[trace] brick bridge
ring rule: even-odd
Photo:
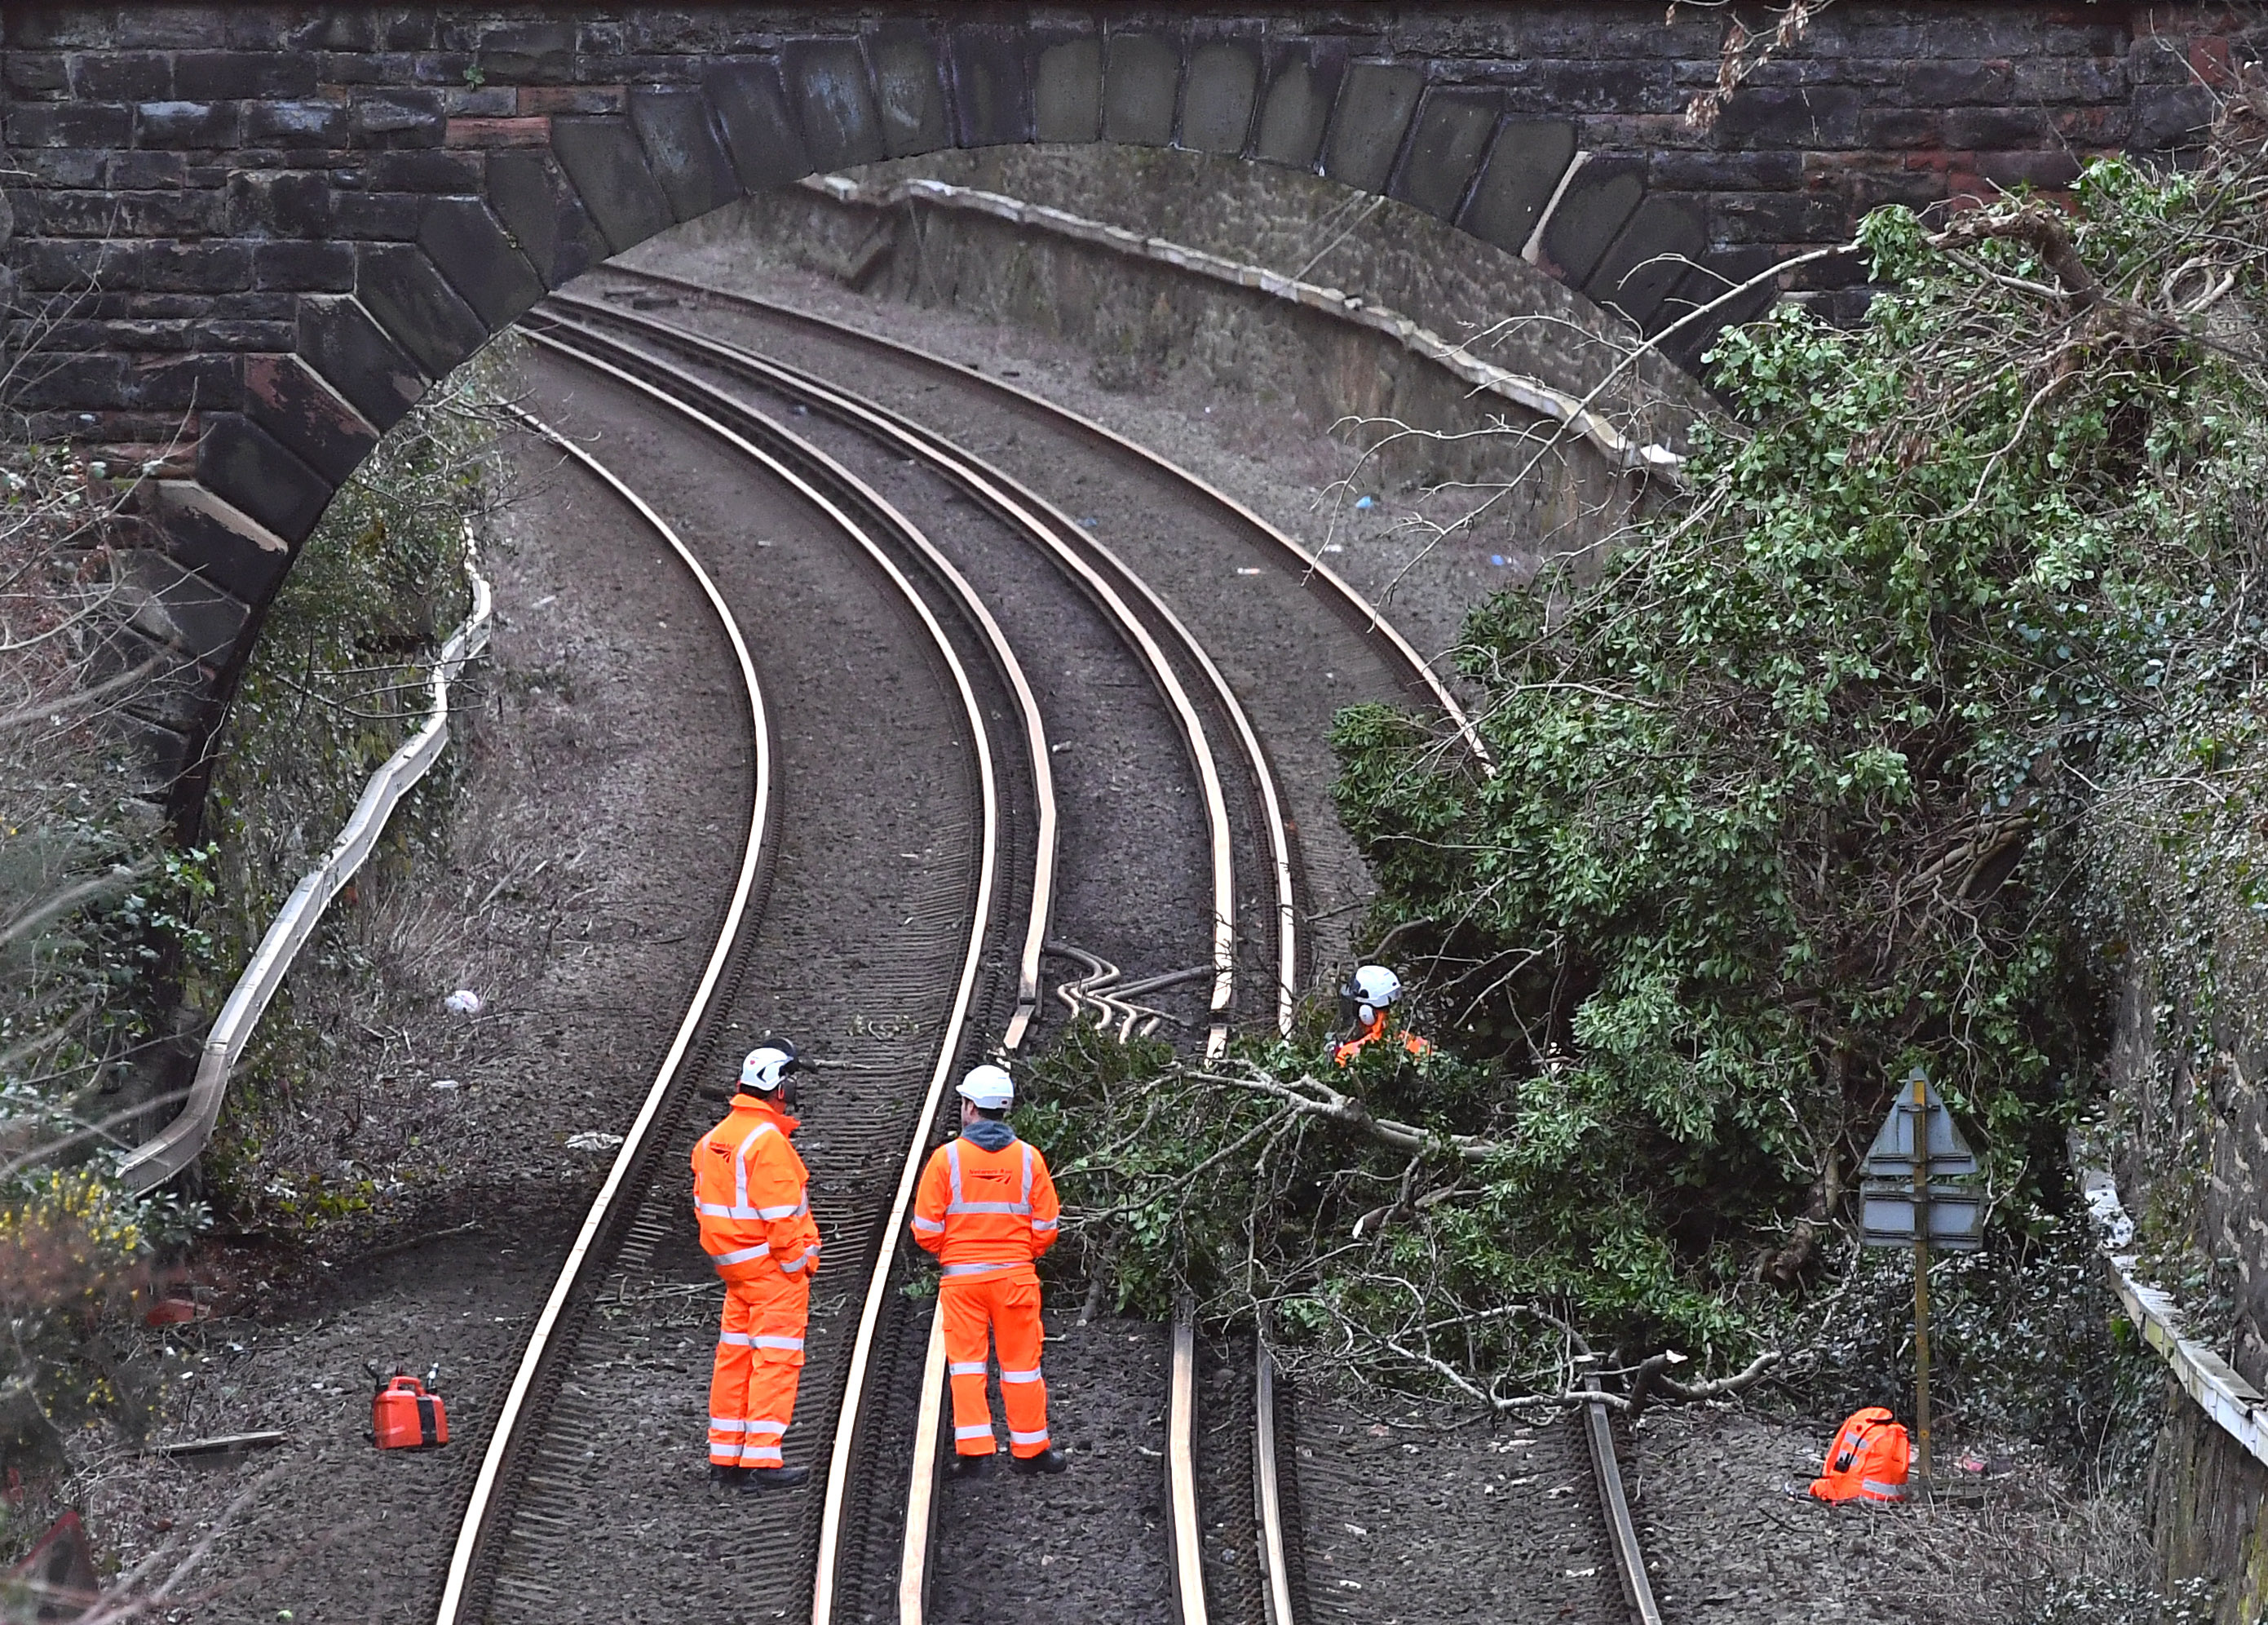
[[[1192,12],[1127,6],[359,8],[0,7],[4,270],[11,347],[42,314],[42,356],[18,373],[12,403],[38,438],[78,441],[129,462],[165,458],[130,567],[147,593],[132,634],[180,657],[182,679],[140,717],[156,775],[193,819],[201,760],[267,605],[338,484],[428,387],[543,295],[609,255],[758,188],[880,158],[1030,141],[1170,144],[1310,169],[1428,211],[1654,328],[1691,294],[1846,235],[1862,211],[1885,200],[1925,204],[1999,184],[2064,185],[2092,151],[2178,146],[2208,117],[2225,6],[1844,2],[1736,92],[1705,134],[1682,114],[1717,78],[1727,13],[1691,6],[1665,23],[1662,0]],[[1853,274],[1848,266],[1808,284],[1830,292]]]

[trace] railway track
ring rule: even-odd
[[[1262,1008],[1280,1030],[1289,1025],[1295,987],[1302,979],[1292,838],[1270,766],[1236,697],[1203,648],[1149,586],[1045,500],[913,424],[814,379],[665,323],[558,299],[532,323],[533,335],[702,402],[702,408],[756,432],[792,439],[760,410],[818,412],[850,433],[834,445],[841,470],[864,449],[925,469],[992,517],[991,535],[961,535],[958,555],[1005,615],[1030,586],[1029,554],[1044,559],[1136,659],[1171,711],[1204,803],[1212,875],[1207,1050],[1222,1047],[1235,988],[1240,938],[1272,939]],[[1182,1620],[1205,1619],[1194,1456],[1194,1335],[1185,1324],[1175,1331],[1167,1431],[1170,1583]],[[926,1349],[895,1580],[899,1618],[921,1620],[934,1570],[929,1559],[939,1459],[934,1397],[943,1390],[942,1341],[932,1326]],[[836,1555],[823,1540],[812,1617],[822,1621],[837,1616]],[[1241,911],[1235,882],[1239,835],[1270,882]],[[1241,817],[1233,821],[1223,782],[1233,779],[1248,794]],[[840,1577],[843,1593],[872,1595],[873,1577]],[[1217,760],[1217,741],[1227,739],[1240,754],[1228,764]]]
[[[707,1290],[687,1267],[698,1259],[671,1153],[703,1126],[688,1109],[697,1084],[723,1074],[733,1029],[828,1032],[806,1154],[836,1274],[865,1278],[817,1297],[797,1433],[825,1441],[821,1494],[784,1498],[777,1517],[802,1538],[758,1537],[724,1508],[701,1533],[730,1576],[629,1597],[622,1618],[681,1618],[703,1588],[721,1617],[760,1600],[800,1613],[814,1586],[814,1553],[860,1525],[843,1492],[862,1477],[840,1465],[872,1443],[849,1396],[892,1375],[888,1261],[946,1082],[1013,1017],[1022,978],[983,975],[988,951],[1005,966],[1035,957],[1045,916],[1040,807],[1046,750],[1035,718],[1020,728],[1013,658],[951,575],[902,534],[880,539],[830,493],[715,420],[700,420],[635,380],[598,372],[615,400],[691,423],[743,466],[760,469],[774,511],[709,515],[712,538],[750,516],[781,534],[759,572],[741,561],[740,599],[762,602],[770,705],[782,706],[784,673],[801,724],[771,730],[785,758],[772,777],[785,805],[770,824],[770,907],[744,909],[719,937],[717,958],[556,1289],[488,1450],[436,1610],[439,1620],[556,1617],[576,1595],[615,1595],[625,1580],[619,1530],[655,1524],[652,1487],[628,1481],[655,1464],[651,1409],[627,1402],[624,1318]],[[804,814],[835,814],[823,835],[797,824],[798,766],[816,784],[862,773],[897,791],[902,816],[845,819],[806,787]],[[821,952],[859,965],[857,1001],[784,998]],[[887,681],[861,696],[852,646]],[[677,1424],[696,1439],[701,1424],[690,1413]],[[700,1481],[690,1451],[677,1472]]]
[[[769,1550],[728,1564],[734,1615],[924,1620],[931,1582],[944,1360],[933,1322],[907,1309],[902,1221],[949,1076],[997,1030],[1012,1052],[1042,1015],[1040,957],[1053,947],[1084,963],[1097,1012],[1189,1022],[1217,1051],[1236,1012],[1288,1024],[1294,994],[1310,976],[1299,835],[1258,726],[1180,609],[1049,496],[905,416],[799,368],[666,321],[571,297],[555,300],[527,324],[544,351],[728,447],[856,541],[933,640],[932,662],[953,673],[985,797],[984,836],[953,1014],[935,1034],[926,1090],[868,1113],[867,1141],[894,1133],[903,1147],[890,1200],[872,1178],[834,1215],[814,1159],[814,1198],[834,1262],[852,1251],[860,1280],[826,1333],[815,1296],[813,1355],[793,1435],[827,1435],[815,1493],[777,1503],[807,1537],[789,1561]],[[743,886],[702,987],[547,1309],[484,1463],[438,1609],[440,1621],[544,1616],[562,1589],[544,1579],[578,1526],[571,1503],[577,1413],[578,1355],[606,1351],[591,1311],[607,1285],[625,1307],[657,1272],[668,1167],[654,1147],[703,1126],[684,1121],[692,1083],[713,1065],[755,944],[767,863],[787,824],[757,815],[745,854]],[[1140,671],[1179,744],[1197,790],[1210,895],[1197,901],[1205,957],[1187,968],[1122,976],[1142,960],[1114,942],[1117,960],[1049,937],[1058,838],[1046,697],[1063,606],[1039,609],[1053,638],[1002,629],[1021,592],[1004,591],[1016,554],[1041,557],[1086,609],[1089,655],[1096,622]],[[1278,1487],[1290,1468],[1264,1350],[1251,1365],[1248,1530],[1258,1577],[1216,1614],[1208,1599],[1198,1479],[1198,1341],[1185,1320],[1172,1333],[1166,1408],[1167,1566],[1176,1621],[1263,1617],[1277,1625],[1301,1617],[1296,1531],[1286,1533]],[[1226,510],[1388,667],[1400,663],[1399,689],[1462,715],[1432,672],[1351,592],[1284,538],[1231,504]],[[990,521],[990,543],[929,537],[881,490],[885,462],[944,486]],[[572,447],[699,571],[700,565],[655,507]],[[1021,769],[1005,813],[995,754]],[[1043,647],[1049,667],[1027,679],[1017,654]],[[1202,991],[1202,1010],[1160,1008],[1189,986]],[[765,704],[738,633],[755,717]],[[694,1618],[680,1595],[660,1617]]]

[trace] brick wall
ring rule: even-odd
[[[1859,212],[1881,200],[1931,203],[1991,181],[2061,184],[2090,151],[2176,145],[2203,120],[2231,23],[2227,7],[1843,1],[1796,49],[1756,73],[1706,133],[1684,122],[1686,102],[1716,79],[1725,14],[1691,6],[1667,23],[1659,0],[1237,13],[1145,8],[354,7],[11,5],[0,17],[0,125],[11,218],[2,291],[45,317],[40,361],[19,373],[14,401],[39,436],[77,439],[164,468],[137,572],[152,595],[143,632],[199,669],[204,701],[147,717],[154,775],[194,805],[193,772],[266,603],[337,483],[426,387],[542,294],[600,258],[742,196],[821,169],[940,149],[1049,140],[1173,145],[1306,168],[1430,211],[1655,328],[1697,295],[1847,235]],[[1813,266],[1804,284],[1847,308],[1853,267]]]

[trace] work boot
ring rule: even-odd
[[[992,1453],[982,1454],[955,1454],[947,1470],[949,1476],[957,1480],[990,1477],[994,1470],[996,1459]]]
[[[767,1489],[792,1488],[802,1484],[810,1478],[811,1469],[805,1466],[782,1466],[746,1469],[744,1480],[740,1487],[746,1490],[759,1491]]]
[[[1012,1466],[1017,1473],[1027,1475],[1063,1474],[1068,1470],[1068,1461],[1061,1451],[1050,1445],[1034,1455],[1012,1457]]]
[[[709,1482],[713,1487],[727,1488],[738,1488],[745,1482],[748,1471],[747,1467],[711,1463],[709,1467]]]

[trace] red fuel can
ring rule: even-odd
[[[445,1407],[438,1396],[428,1392],[418,1378],[398,1372],[380,1387],[373,1400],[372,1439],[379,1449],[433,1447],[446,1443],[448,1435]]]

